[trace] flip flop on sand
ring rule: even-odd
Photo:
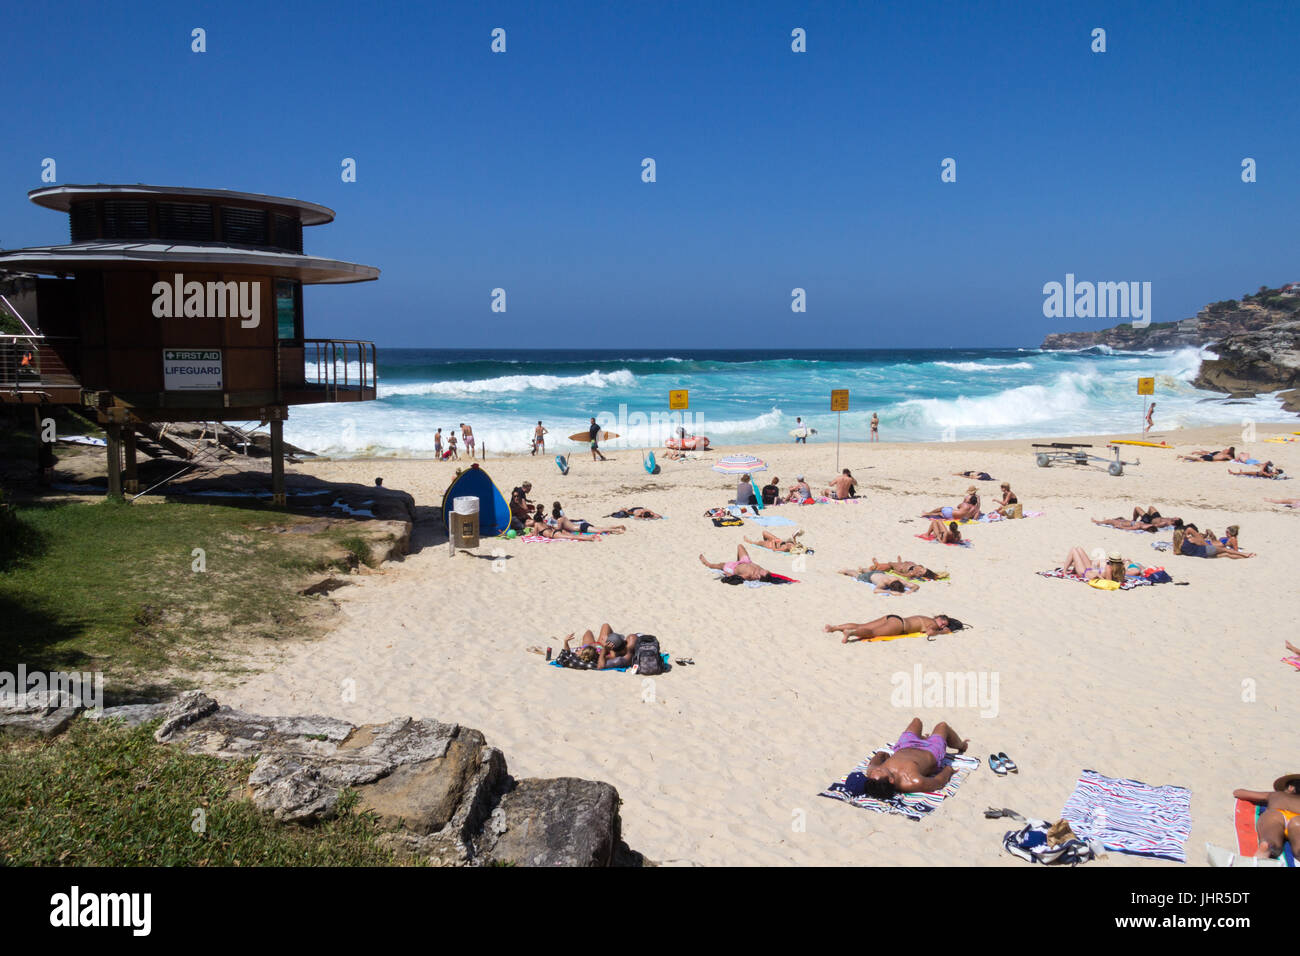
[[[1004,767],[1006,772],[1014,773],[1018,773],[1018,767],[1014,761],[1004,752],[999,752],[996,757]]]
[[[1014,811],[1006,808],[988,808],[983,815],[988,819],[1008,818],[1014,820],[1023,822],[1026,818]]]
[[[694,665],[695,663],[693,659],[689,658],[679,658],[674,661],[675,664],[680,665]]]
[[[998,755],[994,754],[989,754],[989,765],[995,774],[1002,776],[1007,775],[1007,770]]]

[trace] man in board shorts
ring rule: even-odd
[[[921,718],[912,719],[896,743],[893,754],[878,753],[871,758],[866,771],[865,794],[880,799],[887,799],[899,793],[931,792],[940,789],[949,782],[954,772],[952,766],[942,767],[948,748],[952,748],[959,754],[965,753],[970,741],[961,738],[945,721],[934,726],[930,735],[923,735]]]
[[[590,444],[593,460],[607,461],[606,457],[599,451],[598,440],[602,428],[597,424],[595,417],[591,417],[589,430]]]

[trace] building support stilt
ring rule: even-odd
[[[136,432],[134,428],[128,425],[123,432],[125,460],[124,475],[124,491],[128,494],[136,494],[139,490],[137,467],[137,453]]]
[[[121,426],[115,422],[104,425],[106,435],[107,447],[108,498],[121,500],[123,496],[122,475],[122,451]]]
[[[283,421],[279,419],[269,421],[273,505],[284,506],[286,502],[284,471],[284,454]]]

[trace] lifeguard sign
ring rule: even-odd
[[[838,389],[831,392],[831,411],[838,412],[849,411],[849,390],[845,389]]]
[[[687,410],[689,406],[689,395],[688,390],[670,390],[669,395],[669,404],[670,410]]]
[[[1138,379],[1137,393],[1140,395],[1154,395],[1155,377],[1144,377]]]

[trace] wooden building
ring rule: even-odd
[[[68,185],[34,189],[28,196],[35,204],[69,214],[70,243],[0,252],[0,300],[20,322],[15,332],[0,335],[0,402],[83,406],[97,418],[108,435],[109,495],[135,490],[135,427],[148,422],[269,421],[272,446],[272,489],[276,503],[284,503],[283,424],[291,405],[370,400],[376,397],[375,347],[370,341],[306,338],[301,287],[307,284],[349,283],[377,279],[377,268],[303,254],[303,228],[332,222],[334,211],[307,201],[222,190],[136,185]]]

